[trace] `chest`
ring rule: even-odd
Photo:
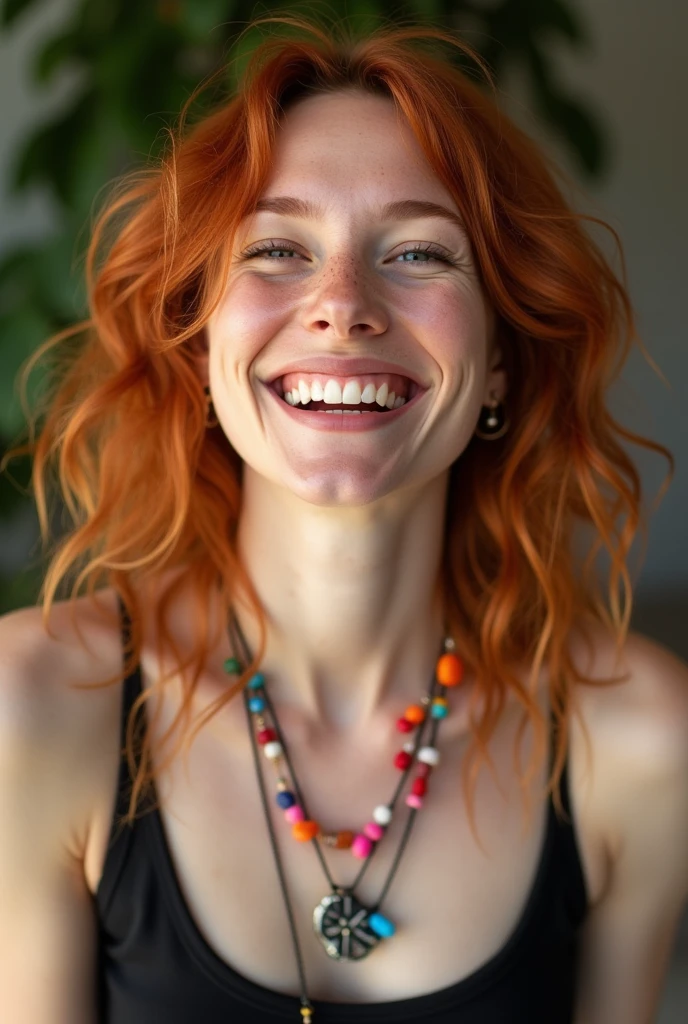
[[[396,924],[397,932],[356,965],[344,965],[327,957],[313,929],[313,910],[331,890],[311,843],[297,843],[274,800],[276,774],[264,758],[261,764],[270,810],[312,997],[336,1001],[371,1002],[410,997],[451,985],[477,970],[501,949],[521,918],[540,865],[547,820],[547,806],[539,793],[545,779],[546,763],[530,787],[531,819],[524,819],[521,792],[512,761],[515,720],[506,719],[490,741],[496,774],[484,768],[477,777],[474,806],[477,841],[469,823],[461,772],[469,737],[459,729],[440,738],[441,758],[381,909]],[[201,731],[185,763],[179,759],[159,777],[160,816],[169,856],[182,896],[201,934],[215,954],[253,982],[281,992],[297,993],[297,977],[289,927],[250,747],[247,741],[229,744],[220,726]],[[391,758],[361,742],[355,750],[347,743],[295,745],[290,751],[310,814],[327,830],[361,830],[375,805],[388,802],[399,779]],[[393,819],[355,892],[363,904],[375,906],[388,879],[407,821],[407,809],[400,799]],[[569,758],[570,790],[582,863],[591,901],[604,884],[604,866],[599,839],[586,825],[585,800],[577,798],[576,739],[574,734]],[[90,888],[95,891],[103,867],[113,799],[104,797],[85,866]],[[343,887],[351,886],[362,865],[349,851],[323,849],[332,880]],[[521,748],[526,762],[532,750],[529,735]]]

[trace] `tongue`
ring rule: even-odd
[[[300,407],[308,411],[339,410],[350,410],[354,409],[363,412],[386,412],[387,408],[379,406],[376,402],[371,404],[354,406],[341,403],[337,404],[327,403],[323,401],[311,401],[305,406]]]

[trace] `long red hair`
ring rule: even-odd
[[[487,698],[464,764],[463,782],[472,826],[475,778],[509,690],[523,703],[522,727],[531,719],[537,740],[524,785],[546,751],[547,726],[535,700],[535,682],[544,668],[558,725],[555,765],[548,785],[560,809],[558,784],[567,746],[571,686],[591,681],[577,672],[567,642],[575,624],[596,620],[612,630],[620,650],[628,629],[633,595],[626,557],[642,519],[640,477],[621,442],[635,442],[674,461],[667,449],[617,424],[604,399],[637,336],[628,293],[584,228],[585,220],[611,227],[569,209],[548,159],[448,55],[470,58],[492,82],[478,55],[451,32],[422,27],[383,28],[361,39],[299,18],[264,19],[285,25],[288,34],[271,33],[254,50],[234,94],[189,128],[190,99],[160,163],[123,178],[95,223],[86,261],[90,317],[50,340],[42,350],[75,338],[61,367],[35,443],[34,487],[44,538],[48,535],[50,479],[56,482],[74,524],[53,551],[43,590],[44,617],[64,583],[72,596],[113,585],[128,606],[134,625],[128,664],[138,659],[141,643],[137,591],[145,580],[170,578],[155,612],[159,636],[174,646],[165,618],[177,587],[191,583],[198,613],[193,653],[180,664],[189,684],[173,732],[187,713],[211,640],[208,611],[211,589],[218,588],[227,607],[240,589],[248,596],[260,624],[261,640],[254,661],[205,716],[181,731],[160,772],[259,667],[265,644],[265,616],[240,559],[235,542],[241,495],[241,461],[219,429],[206,429],[204,392],[194,366],[194,349],[221,294],[231,242],[240,219],[251,212],[266,183],[282,115],[292,102],[313,93],[354,88],[390,98],[405,117],[434,172],[454,198],[466,224],[487,298],[495,309],[507,373],[510,432],[492,444],[474,437],[451,468],[441,589],[448,624],[464,660],[477,674],[477,688]],[[128,726],[127,751],[134,780],[128,822],[155,773],[148,761],[149,729],[138,735],[133,718],[149,691],[140,697]],[[590,551],[585,559],[574,554],[575,527],[592,527]],[[596,555],[605,549],[610,568],[600,574]],[[530,681],[524,686],[516,669],[530,665]],[[135,773],[134,747],[143,755]]]

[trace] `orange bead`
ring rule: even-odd
[[[443,686],[453,686],[457,685],[462,681],[463,675],[463,664],[457,655],[450,653],[444,653],[438,660],[436,668],[436,678]]]
[[[318,823],[314,821],[305,820],[300,822],[296,822],[292,827],[292,835],[297,841],[304,842],[308,841],[316,837],[320,831]]]
[[[422,723],[425,719],[425,711],[420,705],[410,705],[404,712],[404,718],[415,725]]]
[[[350,849],[354,839],[354,833],[350,831],[339,831],[336,836],[336,849]]]

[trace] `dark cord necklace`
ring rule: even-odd
[[[409,732],[418,725],[415,742],[407,743],[394,761],[401,774],[391,800],[374,811],[375,819],[351,842],[352,850],[363,862],[353,882],[347,886],[338,885],[332,877],[320,845],[323,836],[318,825],[309,819],[306,803],[297,779],[279,722],[262,674],[252,677],[244,691],[244,701],[261,801],[290,930],[301,990],[301,1018],[310,1022],[314,1011],[307,992],[303,959],[261,765],[260,746],[272,762],[285,761],[291,780],[291,791],[283,776],[278,779],[277,803],[293,827],[293,835],[302,841],[310,840],[331,890],[313,911],[314,928],[328,956],[339,961],[353,961],[365,958],[381,940],[395,934],[395,925],[380,913],[380,907],[390,888],[409,840],[427,783],[427,778],[440,757],[435,745],[440,723],[447,713],[447,703],[442,693],[462,680],[462,665],[454,653],[454,641],[447,637],[426,697],[420,703],[431,712],[429,717],[417,704],[411,707],[397,724],[401,732]],[[406,801],[408,808],[407,820],[382,889],[373,907],[365,906],[355,894],[382,837],[414,763],[419,767],[419,775]],[[247,663],[252,660],[250,650],[233,610],[229,622],[230,645],[235,652],[237,636]],[[244,667],[234,656],[226,661],[225,670],[232,673],[241,673]],[[428,725],[430,733],[428,746],[421,745]],[[272,724],[268,728],[264,715],[267,710]]]

